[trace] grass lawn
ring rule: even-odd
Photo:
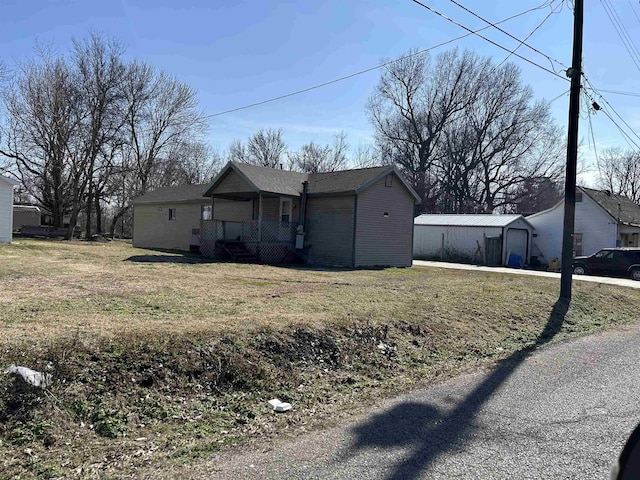
[[[396,393],[494,362],[524,348],[531,348],[549,320],[558,295],[558,279],[427,268],[350,271],[203,262],[193,256],[136,249],[126,242],[94,243],[17,239],[12,245],[0,245],[0,369],[13,363],[52,373],[54,383],[45,391],[29,389],[7,374],[0,378],[0,462],[0,475],[101,477],[125,475],[151,468],[186,465],[194,458],[250,441],[257,436],[293,435],[342,420],[334,406],[350,406],[339,412],[353,412],[375,402],[380,395]],[[639,320],[640,291],[589,282],[576,282],[572,302],[556,340]],[[276,416],[264,406],[274,396],[294,404],[294,411]]]

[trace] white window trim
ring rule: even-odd
[[[280,197],[280,201],[279,218],[281,222],[283,214],[288,214],[289,216],[289,222],[292,222],[293,199],[288,197]],[[284,205],[288,204],[288,209],[285,210]]]

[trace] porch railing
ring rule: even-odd
[[[215,243],[220,240],[230,242],[236,241],[244,243],[248,249],[263,257],[268,250],[280,252],[287,252],[292,249],[295,242],[297,223],[291,222],[270,221],[263,220],[260,225],[258,220],[243,221],[202,220],[200,232],[200,250],[203,255],[215,258]]]

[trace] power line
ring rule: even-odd
[[[387,66],[405,59],[415,56],[423,54],[429,51],[478,33],[491,27],[490,25],[473,31],[469,30],[469,33],[465,34],[411,54],[403,56],[381,64],[355,72],[351,74],[299,90],[253,103],[227,110],[208,115],[203,118],[207,119],[258,106],[273,102],[304,93],[346,80]],[[495,23],[496,25],[501,24],[529,13],[547,7],[550,1],[547,1],[542,4],[506,18]]]
[[[636,97],[640,97],[640,93],[636,92],[614,91],[616,90],[614,90],[600,89],[601,92],[609,93],[618,95],[631,96]]]
[[[562,66],[566,69],[567,67],[559,61],[554,59],[548,55],[545,54],[536,48],[526,43],[526,41],[537,29],[541,27],[544,22],[556,11],[553,9],[537,27],[523,40],[521,40],[505,30],[499,27],[483,17],[457,2],[456,0],[450,0],[450,2],[493,27],[513,39],[519,42],[519,45],[510,54],[515,52],[519,46],[524,45],[547,59],[551,63],[551,67],[553,70],[553,62],[554,62]],[[547,5],[552,6],[553,1]]]
[[[604,105],[614,113],[637,139],[640,141],[640,137],[624,119],[591,83],[585,75],[583,75],[586,84],[588,84],[590,89],[600,98]],[[612,122],[616,126],[627,142],[631,146],[631,142],[636,148],[640,149],[640,146],[634,140],[615,120],[608,111],[607,108],[601,108],[601,110]],[[595,101],[584,88],[585,95],[593,102]]]
[[[611,23],[636,67],[640,71],[640,59],[637,53],[637,49],[633,50],[635,47],[629,38],[625,37],[622,30],[625,27],[619,23],[614,17],[614,12],[610,10],[614,8],[604,0],[600,0],[600,2]]]
[[[460,23],[454,20],[439,12],[431,7],[426,5],[418,0],[410,0],[446,20],[474,34],[488,42],[510,53],[511,53],[509,49],[490,39],[481,35]],[[556,72],[540,65],[527,58],[516,53],[511,54],[541,69],[566,81],[568,81],[568,79],[560,75]]]
[[[634,130],[614,108],[602,94],[593,86],[587,77],[583,74],[584,79],[589,86],[599,97],[615,114],[634,135],[640,141],[640,137]]]
[[[628,0],[628,2],[635,16],[639,23],[640,23],[640,18],[637,13],[634,6],[633,5],[631,1],[632,0]]]
[[[553,9],[552,11],[548,13],[546,17],[530,32],[524,40],[519,42],[517,46],[512,50],[509,53],[498,65],[498,67],[506,62],[511,55],[523,45],[526,45],[525,41],[526,42],[550,17],[554,13]],[[553,70],[553,65],[551,62],[551,67]]]

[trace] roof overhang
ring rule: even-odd
[[[0,180],[5,182],[12,186],[17,186],[21,184],[22,183],[18,181],[9,177],[3,176],[5,175],[0,175]]]

